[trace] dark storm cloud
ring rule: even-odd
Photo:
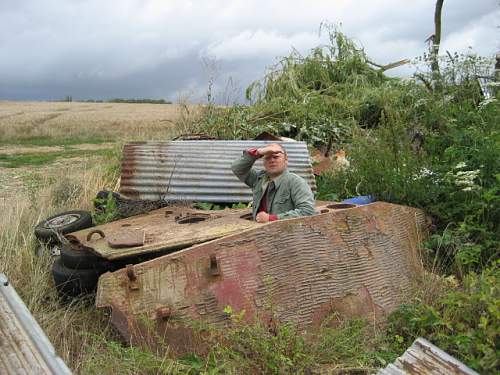
[[[262,76],[266,67],[276,62],[276,57],[288,54],[293,47],[303,53],[327,39],[317,37],[320,21],[328,20],[334,24],[342,24],[342,30],[359,42],[376,61],[386,63],[402,58],[419,56],[425,49],[424,41],[433,31],[434,1],[422,0],[403,2],[395,0],[377,1],[356,1],[298,0],[291,2],[272,0],[236,1],[216,0],[208,2],[197,1],[127,0],[118,1],[78,0],[13,1],[1,0],[0,5],[0,99],[57,99],[71,94],[75,99],[130,98],[148,97],[175,100],[180,94],[200,101],[205,95],[209,76],[215,77],[219,101],[231,100],[230,96],[242,97],[244,87]],[[497,39],[499,8],[496,0],[470,1],[445,2],[443,10],[443,48],[465,50],[470,44],[482,54],[493,54],[500,46]],[[233,85],[226,85],[231,76]]]

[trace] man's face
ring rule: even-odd
[[[284,172],[288,165],[288,160],[286,156],[283,151],[279,151],[281,152],[276,152],[269,155],[264,156],[263,161],[265,170],[270,177],[276,177],[280,175],[280,174]]]

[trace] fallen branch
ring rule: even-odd
[[[366,60],[367,63],[376,67],[380,68],[380,71],[383,72],[390,69],[411,63],[409,59],[404,59],[391,63],[385,65],[381,65],[373,62],[367,59]]]

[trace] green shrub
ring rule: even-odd
[[[274,323],[267,325],[260,323],[247,324],[241,322],[242,315],[234,318],[233,327],[222,330],[213,331],[210,353],[204,358],[192,355],[188,364],[198,363],[198,368],[206,370],[199,373],[222,374],[308,374],[326,369],[336,369],[340,372],[355,369],[360,373],[370,373],[394,360],[400,353],[392,351],[392,347],[386,340],[386,336],[363,320],[341,320],[336,327],[325,326],[311,334],[307,334],[295,324],[287,323]]]
[[[499,360],[500,356],[499,344],[500,336],[500,274],[497,261],[496,268],[486,270],[480,274],[469,273],[463,280],[462,286],[453,287],[448,285],[438,293],[432,300],[422,292],[422,298],[416,298],[409,303],[401,306],[389,317],[388,335],[399,339],[399,350],[402,351],[411,344],[414,339],[420,336],[424,337],[439,347],[481,373],[498,373],[500,366]]]

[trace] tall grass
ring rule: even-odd
[[[0,202],[2,214],[0,218],[0,271],[6,275],[29,309],[43,328],[57,349],[58,353],[77,373],[82,365],[95,359],[83,348],[92,347],[96,339],[87,333],[91,332],[102,338],[108,336],[111,331],[107,318],[84,301],[68,305],[62,305],[57,297],[50,272],[52,260],[48,249],[38,250],[39,244],[35,238],[33,230],[37,223],[48,216],[61,211],[72,209],[90,209],[93,196],[99,190],[114,183],[112,176],[103,177],[103,165],[91,166],[69,174],[64,170],[53,176],[38,179],[36,184],[32,184],[30,189],[24,193],[20,191],[15,199]]]

